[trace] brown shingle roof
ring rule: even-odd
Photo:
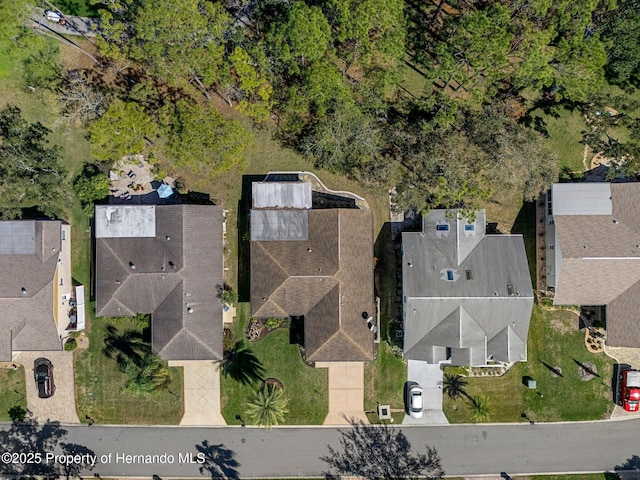
[[[61,221],[45,221],[23,220],[5,223],[3,228],[9,228],[12,223],[19,229],[30,224],[35,235],[25,241],[33,242],[34,247],[29,254],[0,254],[0,339],[0,361],[11,361],[12,351],[31,351],[36,350],[49,351],[62,349],[53,313],[54,300],[53,285],[61,243],[60,235]]]
[[[607,343],[614,346],[640,347],[640,329],[635,317],[640,309],[640,184],[636,183],[610,184],[611,198],[611,214],[593,215],[554,215],[557,248],[561,253],[561,264],[556,275],[557,280],[554,302],[558,304],[607,305]]]
[[[251,241],[251,293],[252,315],[262,317],[285,316],[304,316],[306,357],[310,361],[365,361],[373,359],[373,336],[362,316],[363,311],[374,313],[373,284],[373,238],[372,215],[370,210],[350,209],[323,209],[309,211],[309,231],[308,240],[296,241]]]
[[[96,312],[98,316],[113,316],[152,313],[152,341],[154,350],[165,360],[220,360],[222,356],[222,306],[217,296],[217,287],[222,285],[222,209],[216,206],[196,205],[157,205],[155,209],[156,237],[104,237],[96,239]]]

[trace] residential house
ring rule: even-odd
[[[151,314],[152,347],[164,360],[222,360],[222,304],[217,296],[223,285],[222,207],[207,205],[99,205],[95,211],[95,282],[96,314],[101,317],[130,316],[137,314]]]
[[[70,230],[69,225],[57,220],[18,220],[0,222],[0,326],[0,361],[11,361],[14,353],[21,351],[52,351],[61,350],[62,346],[61,340],[70,326],[70,301],[72,297],[72,287],[70,263]]]
[[[602,307],[606,317],[607,345],[640,348],[640,331],[636,316],[640,308],[640,183],[573,183],[553,185],[547,200],[546,236],[547,284],[550,289],[555,291],[554,305],[581,305]]]
[[[402,236],[403,307],[404,323],[404,358],[425,361],[430,363],[449,362],[456,365],[473,366],[487,365],[491,362],[510,362],[527,361],[527,337],[533,302],[533,292],[522,235],[486,234],[485,210],[476,211],[474,219],[464,218],[458,210],[431,210],[423,219],[421,232],[404,232]]]
[[[376,328],[373,276],[373,235],[372,212],[363,204],[364,200],[345,192],[329,192],[314,175],[310,181],[301,181],[297,175],[271,175],[266,181],[252,183],[251,238],[250,246],[251,266],[251,315],[259,318],[292,317],[303,324],[306,361],[317,362],[346,361],[368,361],[373,359],[374,332]]]

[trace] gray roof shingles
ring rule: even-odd
[[[451,348],[452,361],[475,364],[486,364],[487,360],[516,361],[526,360],[526,341],[533,302],[533,293],[523,240],[520,235],[485,235],[485,211],[478,211],[473,221],[459,217],[457,211],[432,210],[423,220],[422,232],[403,232],[403,289],[405,334],[404,347],[404,358],[434,362],[442,360],[442,347]],[[508,325],[512,330],[512,337],[502,333]],[[517,336],[519,340],[507,345],[508,339]],[[450,281],[447,273],[449,269],[454,280]],[[447,231],[437,226],[448,224]]]

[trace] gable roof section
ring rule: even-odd
[[[556,265],[556,286],[554,304],[607,305],[607,344],[615,346],[640,347],[640,333],[635,320],[640,304],[640,183],[583,183],[579,184],[557,184],[553,186],[553,216],[555,225]]]
[[[285,316],[304,316],[306,357],[310,361],[364,361],[373,359],[373,337],[362,317],[362,311],[374,313],[373,288],[373,258],[372,215],[370,210],[352,209],[313,209],[308,212],[308,240],[274,241],[251,241],[251,295],[252,315],[260,317]]]
[[[96,238],[96,310],[97,316],[114,316],[152,313],[152,341],[154,350],[165,360],[220,360],[222,356],[222,306],[217,296],[217,287],[222,285],[222,209],[216,206],[202,205],[154,205],[154,237],[147,236],[145,232],[152,230],[148,225],[143,232],[132,229],[127,230],[127,235],[103,236]],[[114,206],[96,206],[96,216],[106,216],[103,210],[110,209],[110,216],[118,218],[134,218],[126,211],[139,206],[118,206],[123,212],[113,212]]]
[[[12,351],[23,351],[38,350],[49,351],[62,349],[53,313],[54,304],[53,283],[55,276],[61,244],[61,222],[50,220],[21,220],[0,223],[0,327],[0,361],[11,361]]]
[[[517,338],[526,341],[533,302],[533,291],[522,237],[518,235],[485,235],[484,211],[477,212],[474,222],[460,217],[456,211],[433,210],[423,220],[423,232],[403,232],[403,246],[404,342],[404,357],[410,359],[433,361],[443,360],[440,348],[450,348],[452,361],[468,362],[472,365],[485,364],[492,353],[495,360],[510,361],[522,360],[517,348],[508,348],[509,337],[497,335],[510,324]],[[501,349],[497,346],[502,340],[505,344]]]

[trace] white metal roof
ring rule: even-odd
[[[253,208],[279,208],[310,209],[312,206],[312,194],[311,183],[307,182],[254,182],[252,185],[252,192]]]
[[[137,205],[133,206],[125,205],[97,205],[95,212],[95,234],[96,238],[131,238],[156,237],[156,219],[155,206],[151,205]]]
[[[610,183],[586,183],[574,183],[554,184],[552,191],[552,205],[553,215],[612,215],[611,187]]]

